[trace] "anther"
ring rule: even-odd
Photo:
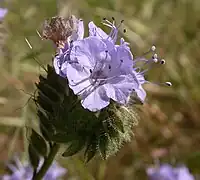
[[[172,86],[172,83],[170,82],[166,82],[164,83],[168,86]]]
[[[152,50],[153,52],[156,50],[156,46],[153,45],[151,48],[151,52]]]
[[[115,21],[115,19],[116,18],[112,17],[112,20]]]
[[[165,60],[163,59],[161,59],[160,63],[163,64],[165,64]]]
[[[90,68],[89,70],[92,75],[92,70]]]
[[[158,55],[157,54],[153,54],[152,58],[155,59],[159,58],[158,57]]]
[[[121,23],[125,22],[123,21],[125,20],[121,20]]]
[[[104,20],[106,20],[105,16],[103,19]]]
[[[158,59],[157,58],[153,58],[153,60],[156,64],[158,61]]]
[[[122,31],[125,33],[128,31],[125,29]]]
[[[108,50],[105,50],[105,53],[108,53]]]
[[[109,65],[108,68],[111,69],[111,65]]]

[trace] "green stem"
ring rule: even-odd
[[[32,179],[33,180],[42,180],[42,179],[51,165],[60,147],[60,145],[55,143],[52,147],[48,156],[45,160],[40,170]]]

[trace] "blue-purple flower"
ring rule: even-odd
[[[82,105],[83,107],[92,111],[97,111],[109,105],[111,99],[122,105],[126,105],[128,102],[132,93],[135,93],[137,97],[140,101],[144,102],[146,95],[146,93],[142,86],[143,84],[147,82],[144,77],[146,70],[141,71],[137,66],[138,61],[148,64],[157,63],[158,61],[157,53],[154,53],[156,49],[154,45],[149,52],[153,53],[152,58],[148,59],[141,57],[134,58],[130,50],[129,45],[122,37],[120,40],[120,45],[116,44],[118,37],[119,28],[123,21],[116,27],[114,20],[112,23],[104,18],[103,24],[111,28],[111,32],[108,34],[98,27],[91,21],[88,25],[89,29],[89,37],[83,38],[84,30],[83,25],[79,26],[79,29],[81,36],[77,34],[78,38],[73,39],[67,45],[67,49],[62,49],[58,56],[55,57],[54,64],[57,74],[68,79],[69,85],[75,94],[80,96]],[[164,59],[159,62],[163,63]]]
[[[31,180],[33,175],[33,170],[30,164],[26,162],[27,163],[23,163],[17,158],[15,158],[15,165],[13,164],[8,164],[8,168],[10,169],[12,173],[10,174],[3,175],[1,178],[3,179],[1,180]],[[66,174],[67,170],[59,165],[57,162],[53,162],[53,163],[48,170],[43,179],[44,180],[56,180],[59,178],[60,178]],[[43,161],[41,158],[40,164],[38,168],[38,170],[41,168]]]
[[[164,164],[159,167],[151,167],[147,169],[147,173],[149,180],[194,180],[194,178],[190,173],[189,171],[185,166],[173,167],[172,166],[167,164]]]
[[[7,14],[8,10],[4,8],[0,8],[0,20],[2,20],[6,14]]]
[[[105,107],[109,104],[111,99],[121,104],[126,104],[130,95],[133,90],[138,87],[138,82],[132,77],[131,71],[133,64],[132,55],[130,51],[121,47],[115,47],[109,51],[106,43],[95,37],[88,37],[82,40],[74,42],[71,50],[70,57],[70,63],[67,64],[66,73],[69,83],[70,88],[74,91],[74,93],[81,96],[82,102],[83,107],[88,109],[92,111],[97,111]]]

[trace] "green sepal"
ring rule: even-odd
[[[75,141],[72,141],[68,147],[62,155],[64,157],[72,156],[73,155],[77,153],[83,149],[85,144],[85,142],[80,140],[78,141],[79,140]]]
[[[105,160],[106,158],[107,160],[107,149],[108,151],[109,138],[107,134],[105,133],[101,135],[100,134],[99,141],[98,145],[101,157]]]
[[[91,136],[86,147],[86,149],[84,155],[85,163],[87,163],[94,157],[97,152],[98,146],[98,140],[96,136],[94,135],[92,136]]]
[[[29,142],[31,149],[33,148],[36,153],[41,156],[46,157],[48,152],[48,150],[46,142],[43,137],[39,135],[36,131],[32,129],[32,133],[30,137],[30,142]]]
[[[52,135],[54,131],[54,126],[53,128],[52,122],[49,118],[48,114],[47,116],[47,111],[45,114],[44,110],[40,109],[38,109],[37,114],[40,120],[39,127],[40,125],[40,130],[42,134],[46,141],[52,141],[51,136]]]
[[[34,170],[35,171],[36,171],[38,167],[40,159],[40,157],[36,150],[35,151],[35,147],[31,144],[29,144],[28,149],[29,159],[32,166]]]

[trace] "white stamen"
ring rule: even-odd
[[[25,38],[25,40],[28,45],[30,49],[34,49],[33,48],[27,38]]]
[[[156,46],[153,45],[151,48],[151,52],[152,50],[153,52],[156,50]]]
[[[43,39],[43,38],[39,32],[40,31],[36,30],[37,35],[42,39]]]
[[[164,83],[168,86],[172,86],[172,83],[170,82],[166,82]]]
[[[157,53],[156,55],[155,53],[153,56],[153,59],[157,59],[158,57]]]
[[[157,58],[153,58],[153,60],[156,64],[158,61],[158,59]]]
[[[160,63],[163,64],[165,64],[165,60],[163,59],[161,59]]]
[[[111,28],[113,28],[113,25],[112,25],[102,22],[102,24]]]

